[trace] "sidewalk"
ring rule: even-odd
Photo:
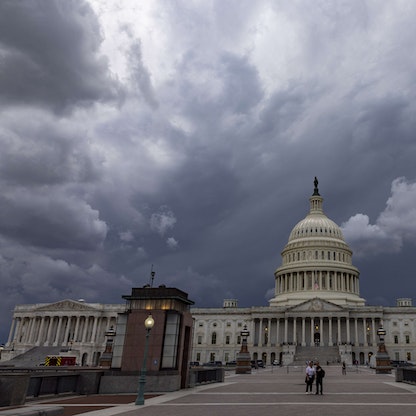
[[[304,368],[270,368],[255,370],[249,375],[236,375],[232,372],[227,373],[224,383],[206,385],[171,393],[167,393],[147,399],[144,406],[134,405],[135,395],[81,396],[69,399],[60,399],[37,402],[35,406],[63,406],[65,410],[64,416],[80,414],[84,416],[158,416],[162,414],[168,416],[246,416],[250,415],[273,416],[279,415],[292,416],[308,413],[315,413],[321,416],[390,416],[394,415],[411,416],[416,415],[416,386],[395,382],[394,374],[388,375],[376,375],[374,371],[366,368],[351,369],[346,376],[341,376],[341,367],[325,367],[324,395],[305,395]]]

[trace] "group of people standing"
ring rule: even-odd
[[[318,362],[314,364],[311,360],[307,365],[306,370],[305,380],[306,386],[306,394],[312,394],[312,386],[316,380],[316,395],[323,394],[323,379],[325,375],[325,372]]]

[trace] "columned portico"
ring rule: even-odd
[[[94,365],[93,356],[99,357],[105,346],[105,332],[111,325],[116,326],[118,313],[124,312],[124,305],[89,304],[68,300],[52,304],[41,304],[16,306],[7,342],[2,357],[10,359],[17,355],[21,354],[34,347],[69,348],[75,353],[79,355],[79,360],[84,359],[85,364]]]

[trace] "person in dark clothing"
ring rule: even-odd
[[[342,375],[346,375],[346,364],[344,360],[342,363]]]
[[[322,396],[323,392],[323,379],[325,375],[325,372],[318,362],[316,362],[315,371],[316,377],[316,395],[321,394]]]

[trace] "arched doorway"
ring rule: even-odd
[[[81,366],[83,366],[87,365],[88,354],[86,353],[85,353],[82,355]]]

